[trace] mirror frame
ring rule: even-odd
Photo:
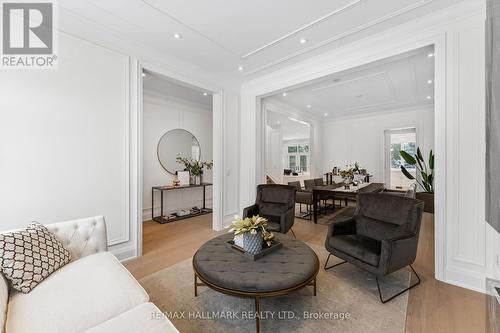
[[[160,142],[161,144],[163,138],[168,134],[174,131],[183,131],[189,134],[195,139],[198,144],[199,150],[199,154],[198,159],[200,162],[201,158],[202,151],[201,149],[201,145],[197,137],[193,134],[187,130],[182,128],[175,128],[177,129],[172,129],[166,132],[162,135],[158,141],[157,148],[157,157],[159,162],[163,169],[169,173],[169,174],[174,175],[176,174],[176,171],[173,172],[167,169],[167,168],[162,162],[160,158],[159,152]]]

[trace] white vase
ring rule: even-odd
[[[237,235],[235,235],[233,239],[235,245],[240,247],[243,248],[243,235],[241,234]]]

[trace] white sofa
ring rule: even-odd
[[[68,333],[77,332],[100,333],[139,333],[143,332],[160,333],[179,332],[153,303],[148,302],[150,297],[123,265],[107,250],[106,227],[103,216],[51,224],[46,226],[63,244],[71,252],[72,261],[52,274],[29,293],[25,294],[9,289],[7,282],[3,276],[0,277],[0,314],[2,322],[2,332],[11,333]]]

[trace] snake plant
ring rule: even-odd
[[[405,151],[401,150],[400,153],[402,158],[404,159],[406,163],[415,167],[421,176],[420,180],[416,179],[417,183],[428,193],[434,193],[434,154],[432,150],[430,152],[428,158],[428,164],[426,163],[420,150],[420,148],[417,148],[417,153],[413,156]],[[405,166],[401,165],[401,170],[406,177],[411,180],[415,180],[415,177],[409,173]]]

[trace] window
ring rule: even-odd
[[[301,171],[302,172],[308,172],[309,168],[309,144],[294,144],[287,146],[287,153],[288,153],[287,157],[288,169],[297,172]]]
[[[408,128],[410,129],[387,130],[385,133],[385,140],[386,168],[385,172],[387,185],[391,188],[405,189],[416,181],[408,179],[401,171],[401,166],[403,166],[415,177],[417,176],[415,166],[407,164],[400,154],[400,151],[404,151],[413,156],[416,152],[416,128]]]

